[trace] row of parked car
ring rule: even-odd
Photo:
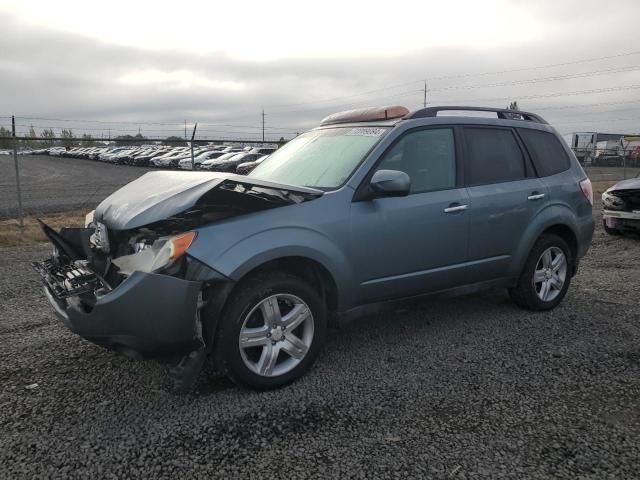
[[[110,163],[153,167],[167,169],[177,169],[192,170],[192,159],[190,147],[183,146],[179,147],[155,145],[149,146],[99,147],[76,147],[68,149],[61,147],[53,147],[45,149],[33,150],[27,153],[34,154],[88,159]],[[225,145],[206,145],[194,147],[193,153],[193,168],[200,170],[205,170],[247,174],[275,150],[277,146],[238,147]]]

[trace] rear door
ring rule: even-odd
[[[463,128],[464,146],[464,177],[470,199],[469,214],[470,229],[469,254],[469,263],[466,280],[470,283],[495,279],[506,276],[511,261],[528,225],[542,208],[548,195],[546,184],[536,177],[532,166],[515,131],[510,128],[475,126],[467,126]]]

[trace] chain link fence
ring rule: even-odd
[[[18,154],[17,158],[20,183],[21,204],[23,217],[45,217],[49,214],[71,212],[82,212],[91,210],[111,193],[145,173],[149,169],[131,166],[106,164],[96,161],[82,159]],[[0,159],[0,220],[14,219],[19,221],[20,212],[18,196],[18,187],[13,155],[1,154]]]
[[[18,152],[17,159],[19,167],[23,213],[25,217],[40,217],[55,213],[74,212],[85,212],[92,209],[114,191],[145,173],[150,169],[127,165],[117,165],[84,159],[25,154]],[[0,220],[18,219],[19,215],[17,183],[12,152],[0,155]],[[624,162],[620,159],[597,159],[587,159],[584,166],[585,171],[592,181],[604,181],[614,183],[622,179],[635,177],[640,171],[640,164],[634,161]]]

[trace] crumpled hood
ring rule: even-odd
[[[633,190],[640,190],[640,178],[633,178],[625,180],[619,182],[610,188],[608,191]]]
[[[115,230],[127,230],[137,228],[170,218],[194,207],[203,196],[216,189],[221,188],[242,195],[251,195],[252,199],[264,198],[251,193],[254,187],[263,192],[272,192],[271,197],[280,201],[264,200],[276,206],[280,206],[322,196],[323,192],[315,189],[274,183],[243,176],[218,172],[186,172],[160,171],[147,173],[116,191],[99,204],[94,213],[94,219]]]

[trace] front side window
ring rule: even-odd
[[[526,178],[524,157],[515,137],[512,131],[508,129],[480,128],[466,127],[464,131],[466,148],[465,155],[465,183],[470,186],[500,183]]]
[[[291,185],[304,186],[328,190],[335,189],[343,185],[363,159],[388,131],[388,127],[338,127],[310,131],[295,138],[273,153],[248,175],[263,180]]]
[[[407,173],[411,181],[410,193],[417,193],[454,188],[456,181],[455,146],[453,129],[449,128],[442,128],[438,129],[428,129],[409,132],[387,151],[376,170],[398,170]]]

